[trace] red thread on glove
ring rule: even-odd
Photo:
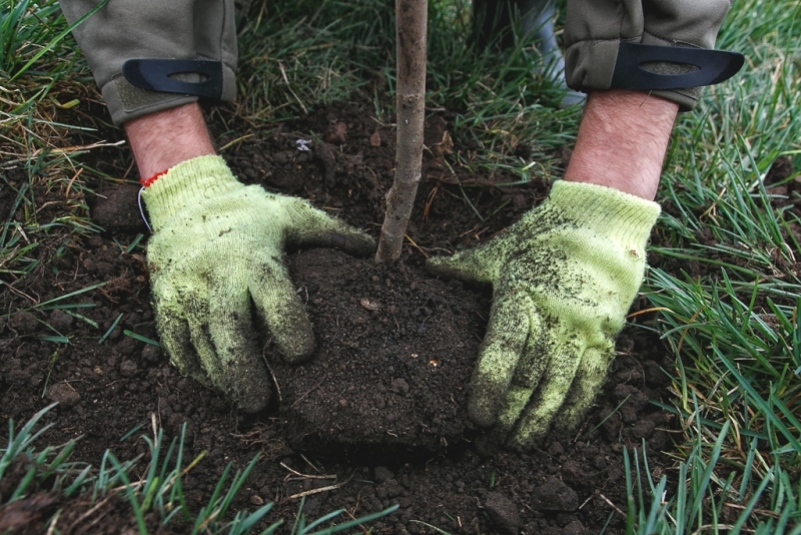
[[[162,171],[158,172],[149,178],[145,179],[140,178],[140,182],[144,188],[146,188],[153,184],[158,178],[167,173],[167,169]]]

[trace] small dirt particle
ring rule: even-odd
[[[12,315],[8,323],[10,328],[20,334],[29,334],[35,331],[38,325],[37,317],[34,314],[26,312],[19,312]]]
[[[533,493],[533,500],[532,507],[542,510],[572,512],[578,507],[578,497],[575,491],[556,477],[549,477],[543,485],[535,489]]]
[[[566,535],[583,535],[588,532],[581,523],[581,522],[577,520],[570,523],[564,527],[563,534]]]
[[[162,353],[160,348],[150,344],[146,344],[141,353],[144,360],[151,363],[158,363],[162,358]]]
[[[385,467],[379,466],[374,469],[374,477],[376,482],[380,484],[392,479],[395,477],[392,471]]]
[[[78,403],[81,399],[81,395],[66,383],[58,383],[48,388],[47,395],[46,395],[49,400],[53,402],[58,402],[63,407],[71,407]]]
[[[371,300],[367,298],[362,298],[360,301],[361,306],[366,309],[372,311],[376,311],[380,309],[380,305],[377,301]]]
[[[55,329],[63,333],[71,327],[73,322],[73,317],[59,309],[57,309],[52,311],[48,318],[47,323]]]
[[[507,498],[501,494],[494,492],[488,492],[484,501],[484,506],[488,513],[491,520],[498,530],[500,532],[506,535],[516,535],[519,531],[521,524],[519,513],[515,505]]]
[[[124,360],[120,365],[120,374],[124,377],[129,378],[134,376],[138,371],[138,366],[134,361],[130,360]]]
[[[655,428],[655,425],[653,421],[649,419],[642,419],[635,423],[631,429],[631,436],[638,440],[649,437],[653,432]]]
[[[381,139],[381,135],[379,131],[375,131],[370,137],[370,146],[375,147],[380,147],[381,145],[382,140]]]
[[[404,395],[409,392],[410,388],[409,384],[402,378],[397,379],[393,380],[391,386],[392,386],[392,390],[396,392]]]
[[[340,145],[346,142],[347,140],[348,127],[346,123],[342,122],[337,122],[336,124],[332,125],[325,139],[326,142],[337,145]]]
[[[661,387],[667,386],[670,382],[670,376],[661,368],[657,362],[653,361],[644,361],[643,365],[646,380],[650,386]]]

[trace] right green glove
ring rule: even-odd
[[[435,274],[493,284],[493,300],[488,327],[471,381],[468,411],[471,418],[478,426],[491,427],[492,442],[506,442],[513,447],[529,449],[544,436],[553,423],[566,430],[578,424],[600,388],[614,354],[614,339],[624,325],[626,314],[640,286],[645,269],[645,245],[660,211],[657,204],[612,189],[585,183],[556,181],[548,199],[487,244],[446,258],[430,259],[426,267]]]
[[[311,355],[315,343],[311,325],[283,263],[283,247],[287,243],[338,247],[349,253],[366,256],[375,250],[373,238],[317,209],[302,199],[268,193],[259,186],[246,186],[237,181],[223,160],[217,156],[201,156],[176,165],[143,191],[154,232],[149,241],[147,255],[158,330],[163,346],[181,372],[205,384],[221,390],[244,411],[253,412],[263,409],[270,399],[270,381],[251,323],[251,301],[279,349],[289,362],[301,362]]]

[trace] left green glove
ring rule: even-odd
[[[283,248],[286,243],[339,247],[349,253],[366,256],[376,249],[372,238],[297,198],[269,193],[257,186],[245,186],[236,180],[221,157],[201,156],[176,165],[143,191],[154,232],[149,241],[147,254],[159,336],[173,363],[186,375],[221,390],[243,410],[253,413],[265,407],[270,397],[270,380],[251,324],[251,302],[271,334],[278,348],[289,362],[299,362],[311,356],[315,343],[311,325],[283,263]]]
[[[495,439],[525,450],[542,439],[552,424],[567,430],[578,424],[600,388],[614,353],[614,339],[624,325],[626,314],[640,286],[644,275],[646,242],[660,212],[659,205],[615,190],[590,184],[560,181],[555,183],[548,199],[487,244],[446,258],[431,259],[426,266],[434,274],[493,284],[493,300],[488,327],[470,386],[469,415],[478,426],[491,427]]]

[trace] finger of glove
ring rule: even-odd
[[[244,412],[256,412],[265,408],[269,401],[271,390],[270,378],[262,360],[252,323],[247,283],[239,277],[225,277],[215,281],[211,288],[209,304],[208,327],[208,336],[203,336],[202,353],[201,358],[214,385],[225,392]]]
[[[554,418],[563,404],[573,382],[586,345],[579,338],[569,338],[553,350],[550,356],[548,367],[542,378],[535,396],[524,411],[510,440],[510,445],[522,449],[527,450],[539,442],[548,431]]]
[[[192,343],[205,374],[206,380],[202,382],[220,390],[244,411],[249,412],[257,412],[265,407],[269,398],[269,389],[260,395],[249,397],[240,395],[240,391],[232,388],[237,386],[225,380],[225,367],[218,357],[216,349],[212,340],[208,319],[208,309],[207,304],[196,303],[188,313],[188,324]]]
[[[547,350],[549,339],[548,334],[542,328],[542,323],[538,315],[532,315],[530,322],[530,332],[522,355],[518,362],[503,408],[499,416],[496,427],[503,436],[507,436],[515,426],[528,404],[540,381],[544,371],[548,367],[550,354]]]
[[[340,249],[349,254],[360,257],[366,257],[371,255],[375,252],[376,244],[372,237],[314,207],[304,200],[292,198],[287,206],[290,222],[286,232],[287,242],[294,245],[332,247]]]
[[[608,346],[588,348],[585,352],[564,405],[555,421],[555,428],[564,431],[570,431],[577,427],[592,404],[604,381],[610,364],[614,357],[614,345],[613,341],[608,341]]]
[[[157,296],[154,300],[154,306],[156,313],[156,323],[161,345],[169,356],[171,361],[178,369],[182,375],[190,377],[210,387],[211,385],[198,359],[192,343],[190,331],[188,323],[179,313]]]
[[[271,334],[278,349],[289,363],[299,363],[308,359],[313,353],[315,346],[315,339],[312,327],[305,310],[284,266],[278,259],[274,258],[265,262],[249,283],[250,292],[260,317]]]
[[[533,304],[528,296],[523,293],[515,295],[507,295],[499,297],[493,302],[487,331],[484,338],[477,363],[471,379],[468,406],[468,414],[475,424],[482,427],[489,427],[495,424],[507,398],[510,384],[532,328],[538,330],[538,319],[528,316],[533,309]]]
[[[449,257],[439,257],[431,258],[426,261],[426,269],[430,274],[447,278],[454,278],[467,281],[489,283],[497,279],[497,263],[499,254],[493,255],[489,246],[483,246],[458,252]]]

